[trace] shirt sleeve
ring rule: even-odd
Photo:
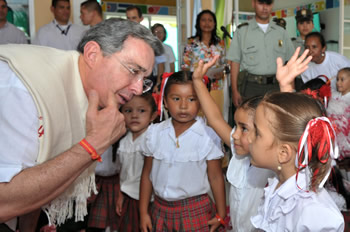
[[[344,219],[340,213],[340,211],[338,214],[328,208],[320,206],[312,205],[314,206],[304,207],[300,216],[296,222],[295,230],[293,230],[297,232],[316,231],[335,231],[340,232],[344,231]]]
[[[230,60],[237,63],[241,63],[241,51],[242,49],[240,44],[241,34],[243,29],[238,29],[234,34],[227,54],[226,57],[227,60]],[[243,28],[246,30],[249,28]],[[247,27],[249,26],[244,26]]]
[[[22,170],[35,165],[39,149],[38,130],[38,114],[32,97],[19,79],[10,69],[6,63],[0,61],[0,114],[1,122],[0,131],[1,135],[0,144],[0,182],[10,182],[12,178]]]
[[[168,53],[169,57],[167,58],[169,58],[168,62],[170,63],[174,63],[176,60],[173,50],[171,46],[168,46],[168,50],[169,52]]]
[[[220,138],[215,132],[215,131],[208,127],[207,128],[207,133],[210,138],[210,142],[207,144],[209,145],[208,148],[209,151],[207,156],[207,160],[213,160],[222,158],[224,156],[222,148],[222,143]]]

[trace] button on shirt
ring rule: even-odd
[[[306,192],[307,185],[306,183],[305,174],[301,171],[298,176],[298,182],[300,190],[296,184],[296,174],[291,177],[276,190],[276,187],[279,182],[277,178],[269,179],[269,186],[265,188],[265,200],[259,207],[257,215],[251,218],[252,224],[257,228],[267,232],[286,231],[290,232],[305,231],[344,231],[344,218],[330,196],[327,191],[323,188],[317,193],[312,191]]]
[[[275,75],[277,67],[276,62],[277,57],[281,57],[284,62],[290,59],[295,50],[288,34],[286,30],[279,26],[271,20],[265,34],[254,19],[248,21],[248,26],[242,26],[236,30],[227,55],[227,59],[240,64],[241,70],[247,70],[249,73],[257,75]]]
[[[77,47],[82,37],[82,36],[86,29],[83,27],[69,22],[67,25],[59,25],[54,19],[51,23],[47,24],[40,28],[37,34],[32,43],[38,45],[51,47],[64,50],[77,50]]]
[[[220,159],[223,155],[220,138],[216,134],[210,127],[206,126],[204,122],[201,118],[197,117],[197,121],[177,138],[171,120],[171,118],[161,123],[152,125],[148,128],[145,142],[142,148],[145,156],[153,156],[152,172],[151,170],[150,178],[156,195],[165,200],[170,201],[180,200],[191,197],[207,193],[210,189],[207,172],[207,160]]]
[[[24,32],[22,31],[12,24],[8,22],[6,22],[4,26],[1,28],[0,29],[0,44],[11,44],[9,43],[16,44],[28,44],[27,39]]]

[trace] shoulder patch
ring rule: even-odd
[[[243,23],[237,26],[237,28],[240,28],[244,26],[248,26],[249,24],[250,23],[246,22],[244,23]]]

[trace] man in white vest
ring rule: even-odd
[[[0,45],[0,115],[1,119],[0,134],[0,224],[7,222],[17,216],[29,213],[42,207],[47,213],[52,224],[62,224],[73,212],[73,203],[75,203],[75,220],[82,220],[87,213],[86,200],[95,189],[94,171],[96,162],[101,160],[100,155],[126,132],[123,115],[119,111],[119,107],[131,99],[134,95],[138,95],[151,87],[146,85],[143,78],[151,74],[155,56],[163,53],[162,44],[148,29],[131,21],[119,19],[109,19],[88,30],[78,45],[78,51],[64,51],[51,48],[26,45]]]

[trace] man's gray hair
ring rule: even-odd
[[[109,18],[111,19],[105,20],[93,27],[86,31],[82,39],[78,45],[77,49],[80,53],[84,53],[84,47],[86,43],[90,41],[94,41],[98,43],[105,56],[111,55],[123,49],[123,45],[126,39],[129,37],[137,38],[142,40],[149,44],[154,51],[155,56],[159,56],[164,53],[164,49],[162,44],[157,37],[152,34],[150,30],[140,24],[127,20],[119,18]]]

